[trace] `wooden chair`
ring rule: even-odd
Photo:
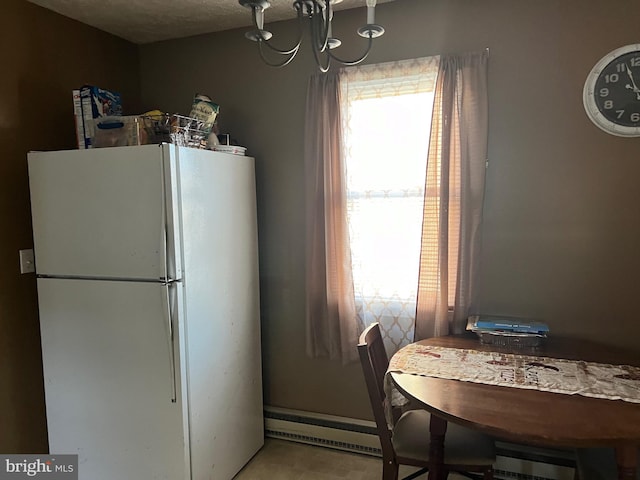
[[[426,410],[411,410],[393,415],[397,418],[391,431],[388,427],[385,413],[386,403],[391,401],[385,397],[384,379],[389,363],[378,323],[374,323],[363,332],[359,340],[358,350],[381,444],[383,459],[383,480],[397,480],[399,465],[422,467],[419,471],[404,479],[408,480],[427,472],[429,463],[430,437],[429,429],[431,416]],[[496,459],[494,442],[488,437],[480,433],[449,422],[445,438],[444,462],[445,478],[451,470],[472,478],[476,478],[466,472],[481,472],[485,480],[493,480],[493,465]]]
[[[617,467],[614,448],[581,448],[576,451],[576,474],[575,478],[581,480],[613,480],[618,478]],[[637,472],[636,478],[640,480],[640,467]]]

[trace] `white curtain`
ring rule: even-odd
[[[305,133],[306,217],[306,340],[307,354],[313,357],[327,357],[333,359],[341,359],[344,363],[358,359],[356,347],[359,332],[356,320],[346,209],[346,193],[344,165],[341,153],[342,134],[341,130],[338,79],[335,74],[315,74],[309,81],[307,99]]]
[[[417,302],[415,340],[424,338],[464,332],[468,314],[475,296],[481,244],[481,232],[488,136],[488,100],[487,89],[488,51],[478,53],[444,56],[440,60],[432,120],[427,173]]]

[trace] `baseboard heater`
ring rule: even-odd
[[[381,455],[379,442],[374,422],[356,419],[267,406],[265,410],[265,433],[267,437],[274,438],[375,456]],[[575,459],[571,451],[541,448],[504,442],[496,440],[497,454],[494,478],[506,480],[574,480]]]

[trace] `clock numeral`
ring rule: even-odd
[[[630,63],[632,67],[640,66],[640,57],[635,57],[630,60]]]
[[[600,98],[601,97],[607,97],[609,94],[609,89],[607,88],[601,88],[599,91]]]
[[[616,66],[616,71],[620,73],[624,73],[626,70],[626,64],[624,63],[617,63]]]
[[[619,81],[619,76],[617,73],[613,73],[611,74],[605,75],[605,82],[608,83],[615,83]]]
[[[623,114],[624,116],[625,110],[616,110],[617,117],[618,119],[622,118]]]
[[[630,120],[633,122],[639,122],[640,120],[640,113],[635,112],[637,113],[632,113],[630,116]]]
[[[611,100],[606,100],[604,103],[604,108],[607,109],[612,109],[613,107],[613,101]]]

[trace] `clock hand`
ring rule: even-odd
[[[626,71],[631,81],[632,85],[627,84],[625,87],[632,90],[636,94],[637,100],[640,100],[640,90],[635,83],[632,72],[631,71],[627,64],[625,62],[625,65]]]
[[[626,84],[625,87],[626,88],[633,91],[635,93],[636,93],[637,100],[640,101],[640,89],[639,89],[636,87],[629,84]]]

